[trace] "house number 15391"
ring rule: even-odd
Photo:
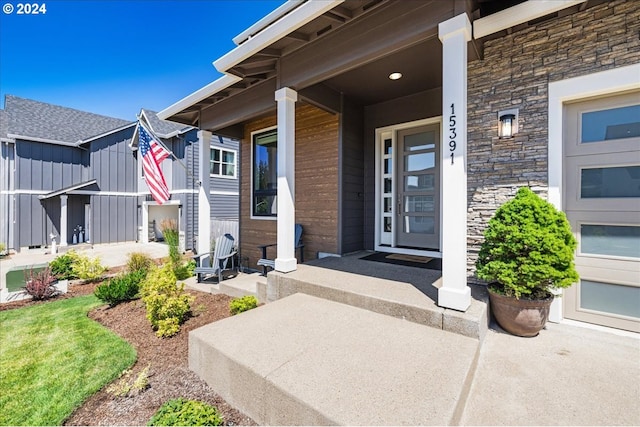
[[[457,138],[456,127],[455,105],[453,102],[450,107],[451,109],[451,114],[449,117],[449,147],[451,160],[451,164],[454,164],[455,151],[457,146],[455,139]]]

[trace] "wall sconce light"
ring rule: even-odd
[[[498,111],[498,136],[501,138],[510,138],[518,133],[518,109],[509,109],[509,110]]]

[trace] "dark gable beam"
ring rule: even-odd
[[[411,1],[400,1],[382,5],[374,11],[342,27],[309,45],[281,58],[280,63],[280,87],[304,88],[320,82],[389,54],[398,49],[438,36],[438,23],[453,17],[453,3],[441,1],[426,1],[419,3]]]
[[[310,40],[310,36],[307,34],[303,33],[299,31],[294,31],[284,36],[287,38],[293,39],[298,41],[307,42]]]
[[[276,109],[277,106],[275,101],[276,79],[273,78],[254,85],[251,89],[238,93],[231,97],[223,99],[216,103],[202,109],[200,116],[200,128],[216,133],[219,129],[230,127],[234,125],[251,119],[257,116]]]
[[[333,114],[337,114],[341,112],[341,97],[340,93],[323,84],[318,84],[299,91],[298,93],[300,101],[308,103]]]

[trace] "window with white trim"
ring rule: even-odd
[[[237,163],[237,152],[234,150],[229,150],[211,146],[210,154],[210,174],[211,176],[227,178],[236,178]]]
[[[255,217],[277,217],[277,129],[274,129],[252,135],[252,215]]]

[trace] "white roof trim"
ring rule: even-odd
[[[65,194],[71,191],[77,190],[88,186],[97,183],[97,179],[92,179],[92,180],[81,183],[76,184],[68,187],[57,190],[38,196],[39,199],[46,199],[60,195]]]
[[[28,136],[16,134],[8,134],[7,137],[15,140],[18,139],[26,140],[30,141],[46,143],[60,145],[73,147],[77,147],[78,143],[55,140],[48,139]]]
[[[485,17],[478,19],[473,22],[473,36],[475,40],[486,36],[526,22],[558,11],[584,2],[585,0],[529,0]]]
[[[133,122],[132,122],[130,123],[103,133],[95,136],[93,136],[84,140],[80,140],[76,143],[79,145],[82,144],[101,138],[128,128],[133,126],[137,123]]]
[[[299,6],[307,0],[289,0],[277,8],[267,15],[262,18],[250,27],[241,33],[233,39],[234,44],[239,45],[249,39],[293,9]]]
[[[308,1],[293,9],[283,16],[217,60],[213,64],[219,71],[225,74],[220,78],[173,104],[156,114],[159,118],[165,120],[177,113],[242,80],[240,77],[225,73],[228,69],[275,42],[300,27],[345,1],[343,0],[324,0],[320,1]]]
[[[228,87],[242,79],[239,77],[231,75],[225,75],[175,103],[156,114],[160,119],[165,120],[177,113]]]
[[[258,33],[217,60],[213,63],[217,70],[221,72],[225,72],[229,69],[292,32],[309,22],[344,2],[344,0],[324,0],[320,1],[307,1],[280,18]]]

